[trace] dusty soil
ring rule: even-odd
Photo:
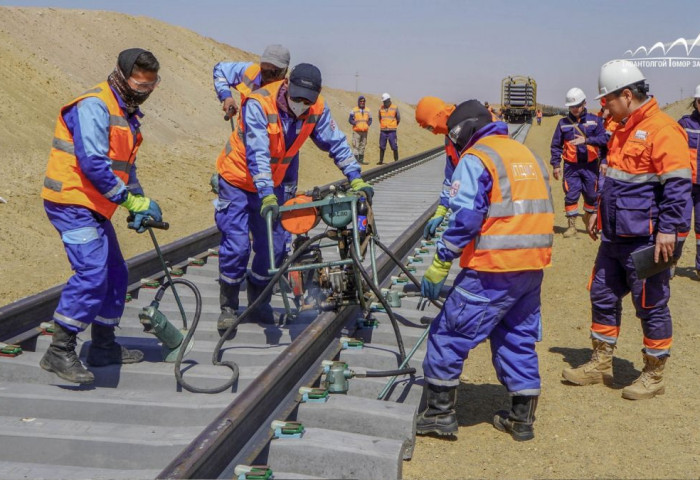
[[[151,49],[161,61],[163,82],[145,106],[144,143],[139,160],[139,176],[147,192],[159,201],[172,229],[159,235],[163,243],[214,225],[207,182],[229,130],[211,86],[211,67],[220,60],[251,60],[258,57],[185,30],[143,17],[131,17],[115,13],[2,7],[0,13],[0,132],[0,195],[9,202],[0,206],[0,305],[65,281],[70,271],[59,237],[45,217],[39,195],[57,111],[62,104],[108,75],[120,50],[137,45]],[[517,443],[491,426],[492,413],[509,405],[505,392],[495,378],[487,345],[478,346],[467,362],[459,392],[459,440],[452,442],[431,438],[419,438],[413,459],[403,465],[406,479],[521,478],[698,478],[700,474],[700,436],[698,432],[700,351],[699,282],[692,280],[694,245],[687,245],[672,286],[671,308],[675,327],[673,355],[667,366],[667,395],[640,402],[622,400],[619,391],[640,373],[642,334],[629,299],[625,303],[623,327],[615,362],[616,386],[573,387],[560,383],[561,368],[586,362],[591,351],[588,336],[590,308],[586,286],[598,246],[581,231],[575,238],[564,239],[563,193],[559,182],[552,183],[557,212],[553,266],[546,271],[543,293],[544,340],[538,346],[543,386],[534,441]],[[413,107],[398,100],[403,120],[398,134],[402,154],[406,155],[439,145],[439,139],[419,129],[413,120]],[[302,151],[302,189],[340,178],[327,156],[308,144]],[[346,118],[358,94],[325,88],[324,93],[341,129],[349,134]],[[129,257],[151,248],[149,239],[126,230],[122,211],[115,218],[125,256]],[[533,126],[526,143],[545,159],[549,159],[549,145],[556,118],[545,118],[541,127]],[[366,157],[373,165],[377,160],[378,129],[371,129]],[[374,112],[380,103],[378,96],[365,93]],[[670,110],[677,118],[689,102],[683,102]],[[292,53],[292,62],[304,61]]]
[[[695,245],[687,245],[672,283],[671,311],[674,323],[673,351],[666,370],[666,394],[650,400],[632,402],[621,398],[621,389],[637,377],[642,367],[642,332],[629,297],[625,301],[621,334],[614,364],[615,385],[611,388],[599,385],[578,388],[560,382],[562,368],[571,365],[577,366],[590,359],[590,303],[586,287],[598,247],[584,232],[582,222],[578,235],[566,240],[561,235],[566,224],[563,212],[563,192],[560,183],[551,179],[556,211],[553,266],[546,270],[542,299],[544,337],[538,348],[542,381],[542,394],[537,413],[536,438],[528,442],[516,442],[491,426],[493,412],[510,407],[505,390],[497,380],[491,364],[489,346],[485,343],[476,348],[465,363],[458,399],[459,437],[454,442],[428,437],[419,437],[413,459],[404,463],[405,479],[532,478],[698,478],[700,474],[700,435],[697,430],[700,401],[697,395],[700,369],[700,325],[698,318],[700,282],[693,280]],[[559,117],[544,119],[541,127],[532,126],[526,144],[548,161],[551,136]]]

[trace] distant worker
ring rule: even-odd
[[[120,249],[116,233],[110,220],[119,204],[135,216],[128,226],[140,233],[145,231],[141,221],[148,218],[162,222],[161,210],[156,202],[146,197],[136,175],[136,155],[142,140],[139,120],[143,115],[139,108],[160,82],[158,61],[152,53],[138,47],[120,52],[114,71],[103,81],[62,107],[57,122],[42,191],[45,210],[50,221],[60,234],[74,274],[65,285],[53,317],[55,331],[51,344],[40,362],[42,368],[70,382],[81,384],[93,383],[94,375],[83,366],[76,353],[77,334],[91,326],[91,342],[86,361],[92,366],[140,362],[144,358],[141,351],[127,349],[116,342],[115,327],[119,325],[124,309],[128,283],[128,270]]]
[[[556,180],[562,179],[561,161],[564,160],[563,180],[562,184],[565,194],[565,210],[568,226],[562,235],[566,238],[576,235],[576,219],[579,214],[578,204],[581,194],[584,199],[584,225],[592,213],[596,212],[597,200],[597,180],[599,172],[599,148],[608,144],[601,118],[586,111],[586,96],[580,88],[573,87],[567,92],[565,105],[569,110],[569,114],[560,120],[555,130],[551,143],[551,164],[553,168],[553,175]]]
[[[348,121],[353,127],[352,145],[354,154],[360,164],[367,164],[364,161],[364,156],[367,140],[368,131],[372,121],[370,110],[366,108],[366,100],[364,96],[359,96],[357,102],[357,106],[352,109]]]
[[[215,216],[216,225],[221,232],[219,258],[221,314],[219,324],[228,328],[237,320],[238,296],[242,282],[247,279],[248,306],[257,300],[271,279],[266,222],[266,216],[269,211],[273,219],[273,246],[276,266],[280,265],[284,252],[284,232],[278,220],[279,206],[283,198],[280,186],[288,167],[308,137],[322,150],[329,153],[336,165],[348,179],[353,191],[363,191],[371,199],[373,188],[361,179],[360,168],[352,153],[345,136],[336,126],[326,102],[320,94],[322,86],[321,74],[317,67],[303,62],[291,71],[289,79],[271,83],[252,93],[244,100],[236,129],[231,135],[217,161],[217,170],[219,174],[219,193]],[[269,292],[255,313],[260,323],[272,323],[274,319]],[[251,239],[254,256],[250,273],[246,275]]]
[[[380,158],[378,164],[383,164],[384,156],[387,140],[393,152],[394,161],[398,161],[397,128],[400,122],[400,114],[397,106],[392,103],[389,93],[383,93],[381,97],[382,101],[382,106],[379,110],[380,130],[379,146],[380,150]]]
[[[499,120],[492,106],[489,105],[489,102],[485,102],[484,105],[487,109],[489,113],[491,116],[491,120],[494,122],[499,121]]]
[[[633,303],[643,331],[643,371],[633,383],[622,390],[622,397],[631,400],[647,399],[665,393],[663,372],[672,344],[672,321],[668,303],[670,296],[669,269],[643,279],[639,278],[631,257],[633,253],[654,245],[654,262],[667,261],[673,257],[677,233],[683,224],[683,212],[691,192],[691,166],[686,133],[679,124],[660,109],[656,100],[648,95],[648,86],[642,73],[631,61],[614,59],[601,67],[598,82],[599,98],[604,98],[612,116],[620,125],[613,133],[609,145],[606,181],[601,192],[598,212],[592,215],[587,226],[589,234],[596,241],[601,228],[601,240],[590,285],[592,320],[590,331],[593,349],[591,360],[578,368],[565,368],[562,373],[563,379],[576,385],[609,384],[613,383],[613,353],[620,333],[623,297],[631,292]]]
[[[437,244],[437,252],[422,281],[421,295],[434,299],[438,298],[453,260],[459,257],[461,270],[447,296],[443,308],[430,325],[427,348],[423,363],[426,406],[418,415],[416,429],[417,434],[456,435],[458,430],[456,410],[457,392],[465,359],[471,350],[488,338],[498,379],[506,387],[512,403],[510,411],[498,411],[493,420],[494,427],[510,434],[517,441],[534,439],[534,421],[541,385],[535,345],[541,320],[540,294],[544,268],[550,265],[553,236],[553,210],[546,166],[525,146],[509,137],[507,125],[502,122],[493,122],[487,109],[474,99],[457,106],[447,120],[448,136],[460,158],[452,178],[450,206],[453,212],[447,229]]]
[[[695,274],[695,279],[700,279],[700,182],[698,179],[698,169],[700,161],[699,151],[700,147],[700,84],[695,88],[695,94],[692,105],[693,111],[690,115],[686,115],[681,118],[678,123],[685,129],[688,137],[688,142],[692,172],[692,188],[691,195],[684,211],[684,222],[683,226],[678,233],[678,246],[675,253],[676,261],[680,257],[684,243],[690,231],[691,221],[691,216],[694,212],[694,226],[696,245]]]
[[[455,109],[455,105],[446,103],[442,100],[436,97],[427,96],[420,99],[416,107],[415,117],[419,126],[437,135],[445,135],[445,157],[444,178],[438,205],[435,212],[425,225],[423,235],[426,240],[435,236],[438,227],[442,222],[449,209],[450,194],[453,173],[460,158],[447,134],[447,120]]]
[[[542,118],[542,111],[541,109],[537,109],[536,112],[536,117],[537,125],[540,126],[541,126]]]

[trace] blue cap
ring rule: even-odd
[[[289,96],[292,98],[303,98],[315,103],[322,88],[322,79],[320,70],[316,66],[305,63],[301,63],[294,67],[291,72],[289,78]]]

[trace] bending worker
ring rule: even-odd
[[[451,181],[455,168],[460,158],[447,134],[447,120],[454,110],[456,105],[446,103],[438,98],[429,96],[421,98],[416,107],[415,117],[419,126],[437,135],[445,135],[445,154],[446,158],[443,183],[438,206],[434,214],[424,227],[424,238],[428,239],[435,236],[438,227],[442,222],[449,208]]]
[[[563,187],[565,194],[565,210],[568,226],[563,235],[566,239],[576,234],[576,219],[578,215],[578,202],[582,193],[584,200],[584,225],[591,213],[596,212],[597,200],[597,181],[599,173],[599,156],[598,147],[603,147],[608,143],[601,118],[586,111],[586,94],[579,88],[574,87],[567,92],[565,105],[569,110],[569,114],[560,120],[555,130],[551,144],[551,164],[553,168],[553,175],[556,180],[562,179],[561,161],[564,160],[563,179]]]
[[[135,157],[142,140],[139,118],[143,116],[139,108],[159,83],[159,63],[152,53],[139,48],[133,48],[120,52],[117,65],[106,81],[98,84],[64,106],[58,117],[42,193],[45,210],[50,221],[60,234],[74,273],[63,289],[54,315],[55,331],[51,344],[40,362],[41,367],[70,382],[82,384],[93,383],[94,375],[83,366],[75,351],[78,334],[91,326],[92,341],[86,359],[88,364],[94,366],[140,362],[143,358],[142,351],[126,349],[116,342],[114,330],[123,314],[128,283],[128,270],[110,219],[120,204],[135,216],[128,226],[140,233],[146,230],[140,223],[146,218],[162,221],[161,211],[157,203],[145,196],[136,175]]]
[[[660,110],[656,100],[648,95],[648,86],[642,73],[631,61],[614,60],[602,65],[599,76],[599,98],[603,98],[614,120],[620,123],[609,142],[607,179],[601,191],[598,213],[592,214],[587,229],[594,241],[602,230],[601,239],[590,285],[592,320],[590,331],[593,349],[591,360],[578,368],[565,368],[562,373],[564,380],[579,385],[602,383],[611,384],[613,380],[613,352],[619,335],[622,316],[622,298],[631,292],[632,301],[642,325],[644,367],[640,376],[621,391],[624,399],[646,399],[664,393],[663,371],[672,346],[672,322],[668,302],[670,297],[669,268],[643,279],[639,278],[631,254],[653,245],[655,262],[672,259],[676,242],[676,235],[683,223],[683,211],[690,196],[691,184],[691,170],[686,133],[677,122]]]
[[[383,164],[384,156],[387,140],[393,152],[394,161],[398,160],[397,128],[400,123],[400,114],[397,106],[392,103],[389,93],[383,93],[381,97],[382,101],[382,106],[379,110],[380,130],[379,146],[380,150],[380,158],[378,164]]]
[[[352,145],[354,154],[360,164],[367,164],[364,161],[364,154],[366,146],[369,127],[371,126],[372,120],[370,109],[366,109],[366,100],[364,96],[359,96],[357,102],[357,106],[353,108],[350,113],[348,121],[353,127]]]
[[[252,237],[254,257],[247,283],[248,305],[252,304],[260,295],[271,278],[269,271],[270,264],[265,216],[269,210],[273,217],[273,245],[276,265],[280,265],[284,251],[284,232],[277,218],[282,194],[280,185],[288,168],[309,136],[319,148],[328,153],[356,191],[362,190],[371,198],[374,190],[360,177],[360,168],[351,151],[346,138],[336,126],[329,109],[321,95],[322,81],[320,70],[313,65],[301,63],[292,70],[289,79],[271,83],[254,92],[244,100],[237,126],[217,160],[219,191],[215,219],[222,236],[219,253],[221,316],[226,322],[235,322],[240,287],[245,278],[250,249],[249,233]],[[274,321],[268,294],[257,313],[260,322],[269,323]]]
[[[419,413],[416,430],[418,434],[456,435],[458,428],[456,412],[457,389],[464,362],[470,351],[488,337],[490,341],[494,366],[500,382],[507,388],[512,401],[511,411],[498,411],[492,421],[496,429],[509,433],[516,440],[534,439],[533,425],[540,389],[540,378],[535,344],[541,319],[540,294],[544,268],[550,265],[553,236],[553,210],[546,166],[528,148],[509,137],[507,125],[502,122],[492,122],[488,110],[476,100],[470,100],[457,106],[447,121],[448,136],[461,158],[452,177],[450,207],[453,212],[447,229],[437,244],[437,252],[422,281],[421,295],[434,299],[438,298],[453,260],[459,257],[461,268],[440,312],[431,324],[423,367],[425,384],[426,408]]]

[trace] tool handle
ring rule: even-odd
[[[227,111],[227,112],[224,117],[225,122],[226,121],[229,121],[235,115],[234,112],[234,107],[232,106],[230,106]]]
[[[142,220],[142,226],[147,227],[165,230],[169,230],[169,223],[167,222],[159,222],[149,218]]]

